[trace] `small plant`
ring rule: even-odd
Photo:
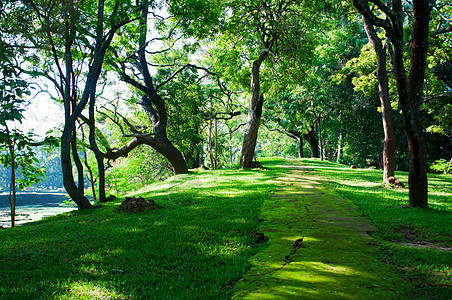
[[[431,167],[430,165],[430,169],[434,171],[439,173],[450,174],[452,173],[452,158],[449,162],[445,159],[441,159],[434,162],[433,163]]]

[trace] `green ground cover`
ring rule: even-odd
[[[385,189],[382,180],[382,171],[369,169],[352,169],[345,165],[310,159],[305,159],[301,162],[306,166],[312,167],[315,172],[330,179],[329,185],[340,193],[354,202],[365,216],[373,222],[377,229],[372,235],[379,244],[381,260],[394,265],[411,279],[430,297],[441,299],[452,299],[452,176],[428,174],[429,184],[429,209],[414,209],[408,208],[408,189]],[[396,172],[396,177],[407,186],[408,176],[406,172]]]
[[[268,275],[269,281],[262,280],[261,290],[277,298],[315,298],[329,294],[329,298],[354,298],[381,297],[403,299],[411,291],[413,297],[452,298],[451,277],[452,177],[430,175],[430,210],[407,209],[407,189],[385,189],[381,183],[381,170],[352,169],[342,165],[310,159],[291,161],[271,159],[262,161],[267,169],[250,171],[238,170],[194,171],[187,175],[181,175],[132,193],[155,201],[160,208],[152,212],[124,213],[119,211],[120,199],[92,210],[71,212],[15,228],[0,231],[0,299],[227,299],[232,296],[256,298],[257,286],[243,280],[259,273],[259,268],[276,267],[279,271]],[[355,258],[342,256],[326,243],[326,232],[334,229],[341,238],[334,246],[344,250],[355,240],[361,243]],[[352,223],[360,224],[361,212],[375,224],[354,229]],[[279,167],[283,164],[312,168],[295,175],[290,169]],[[368,285],[379,271],[389,275],[383,283]],[[380,271],[369,270],[366,257],[377,257],[372,263]],[[337,211],[321,209],[324,203],[330,203]],[[407,183],[406,173],[396,173],[401,182]],[[275,200],[285,198],[287,206],[281,207]],[[350,216],[336,216],[341,211],[351,212]],[[305,225],[301,230],[295,222]],[[395,265],[402,273],[390,268]],[[367,237],[368,230],[374,238]],[[274,251],[270,258],[267,251]]]
[[[269,183],[283,170],[276,169],[246,171],[240,170],[197,172],[174,177],[159,184],[155,184],[135,193],[147,198],[152,198],[160,208],[156,211],[136,213],[123,213],[118,211],[120,200],[95,209],[68,213],[19,227],[0,231],[0,299],[154,299],[229,299],[231,285],[248,269],[247,259],[265,247],[257,233],[262,204],[274,190],[275,186]],[[277,164],[279,160],[271,160],[268,165]]]

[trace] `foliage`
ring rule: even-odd
[[[436,161],[430,166],[431,171],[432,170],[441,173],[447,174],[451,174],[452,172],[452,160],[449,161],[445,159],[441,159]]]

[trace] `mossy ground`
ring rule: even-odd
[[[261,232],[270,238],[268,247],[250,259],[252,267],[235,287],[233,299],[352,299],[405,299],[416,289],[402,280],[400,274],[393,268],[379,260],[377,254],[378,248],[368,233],[376,229],[364,218],[352,202],[339,195],[333,190],[327,188],[323,178],[314,175],[307,169],[295,164],[283,177],[276,179],[279,189],[263,206]]]

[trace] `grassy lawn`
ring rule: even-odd
[[[257,233],[260,222],[261,206],[276,187],[268,182],[275,178],[283,170],[270,167],[283,161],[270,159],[266,164],[271,169],[247,171],[239,170],[196,172],[176,177],[133,193],[154,200],[160,208],[151,212],[131,213],[119,212],[118,208],[122,199],[95,209],[68,213],[0,232],[0,299],[164,299],[168,298],[219,299],[229,299],[231,287],[236,280],[240,279],[248,267],[247,259],[265,247]]]
[[[286,162],[282,159],[262,160],[267,170],[238,170],[194,171],[186,175],[180,175],[131,193],[154,200],[159,208],[151,212],[127,213],[118,211],[122,198],[91,210],[71,212],[14,228],[0,231],[0,299],[228,299],[235,284],[249,268],[249,261],[268,246],[259,231],[271,202],[270,196],[278,189],[274,179],[284,176],[288,171],[277,166]],[[452,177],[429,175],[429,202],[431,209],[407,209],[408,193],[406,189],[385,189],[381,182],[382,172],[377,170],[351,169],[347,166],[305,158],[301,164],[313,168],[313,173],[329,178],[328,188],[335,189],[342,195],[352,200],[377,228],[372,234],[378,243],[380,259],[397,267],[432,297],[446,299],[452,296]],[[408,176],[404,173],[396,173],[397,178],[406,184]]]
[[[377,239],[381,249],[380,254],[382,260],[394,265],[432,296],[441,299],[452,299],[452,176],[429,174],[429,209],[408,209],[408,189],[385,189],[382,183],[382,171],[369,169],[352,169],[348,166],[311,159],[304,159],[303,164],[314,168],[317,173],[328,178],[332,187],[355,203],[365,215],[373,222],[377,229],[372,235]],[[396,172],[396,177],[406,185],[408,181],[406,172]]]

